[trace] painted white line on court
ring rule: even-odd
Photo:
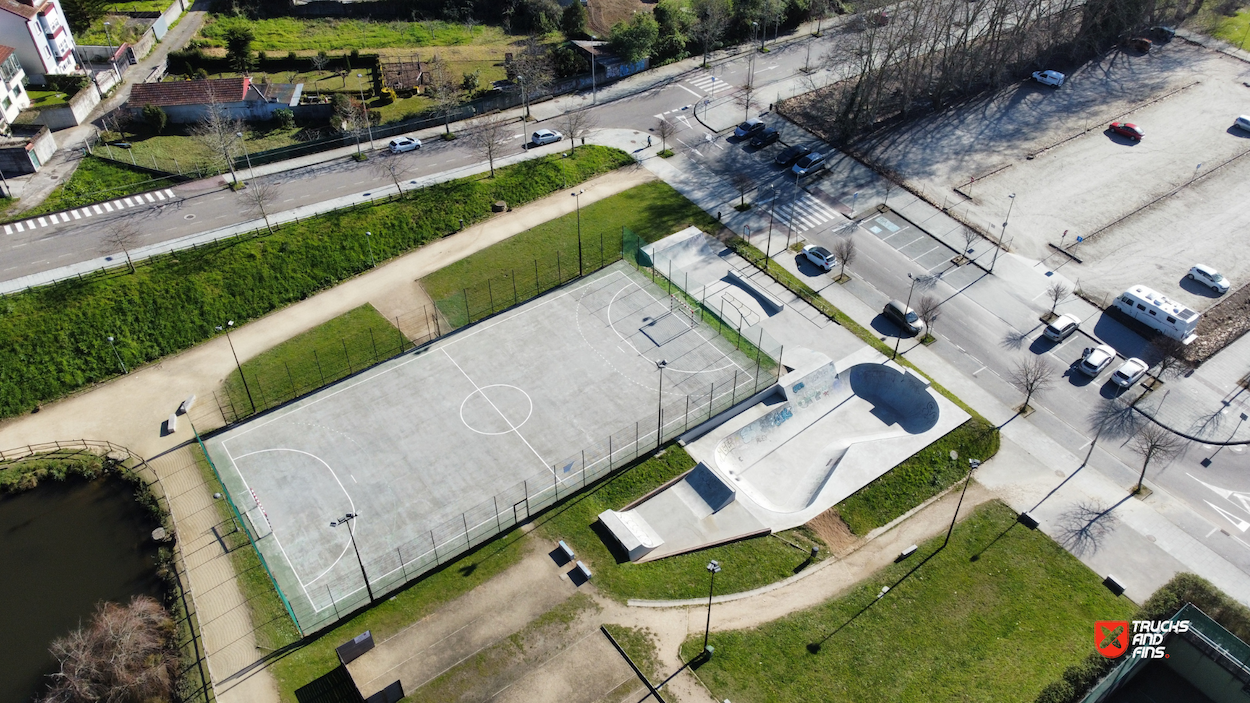
[[[524,437],[520,432],[518,426],[513,425],[511,421],[493,402],[482,390],[482,389],[460,366],[449,354],[445,347],[440,349],[446,357],[474,387],[475,389],[499,415],[503,419],[510,429],[534,454],[547,471],[554,473],[554,468],[550,466],[546,460],[542,457]]]

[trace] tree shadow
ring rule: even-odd
[[[1096,552],[1106,537],[1115,528],[1116,518],[1110,513],[1133,496],[1129,494],[1114,504],[1106,508],[1099,500],[1079,503],[1062,514],[1058,520],[1058,541],[1074,555],[1080,557],[1088,553]]]

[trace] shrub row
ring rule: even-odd
[[[380,261],[422,245],[489,216],[493,202],[503,200],[512,206],[526,203],[633,161],[622,150],[586,145],[571,158],[558,154],[497,169],[496,178],[472,177],[431,186],[384,204],[334,212],[281,227],[272,235],[244,238],[158,257],[132,274],[76,279],[0,298],[0,416],[13,416],[117,374],[120,370],[107,337],[114,336],[117,352],[131,369],[190,347],[217,334],[215,328],[229,320],[244,322],[305,298],[369,267],[369,254],[364,231],[372,231],[372,254]]]

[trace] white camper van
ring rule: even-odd
[[[1139,285],[1135,285],[1120,295],[1115,301],[1115,305],[1120,311],[1169,337],[1180,340],[1185,344],[1191,343],[1196,337],[1195,331],[1200,317],[1200,313],[1166,297],[1152,289]]]

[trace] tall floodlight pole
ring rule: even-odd
[[[708,600],[707,617],[705,628],[704,653],[708,653],[708,643],[710,632],[710,617],[713,593],[714,591],[714,576],[721,571],[721,566],[718,561],[712,560],[707,565],[707,569],[710,575],[709,596]]]
[[[948,544],[962,504],[968,485],[975,470],[980,465],[980,461],[975,459],[969,459],[970,469],[959,499],[956,510],[943,545],[943,548]],[[950,453],[953,460],[957,461],[958,455],[953,449]]]
[[[374,602],[374,597],[371,588],[369,580],[361,559],[354,536],[354,532],[351,525],[351,521],[360,515],[349,512],[342,517],[330,522],[330,527],[336,527],[340,525],[347,524],[350,538],[364,582],[370,603]]]
[[[570,194],[575,198],[576,203],[577,219],[578,256],[579,266],[579,276],[584,275],[583,268],[583,254],[582,239],[580,217],[580,195],[584,193],[584,189],[581,189]]]
[[[117,350],[114,343],[114,336],[108,336],[107,339],[124,374],[128,374],[128,371]]]
[[[667,360],[662,359],[656,362],[659,372],[659,390],[657,408],[657,448],[662,444],[662,409],[663,401],[662,397],[663,389],[663,372],[667,365]]]
[[[903,315],[905,320],[904,324],[910,325],[910,322],[907,318],[907,311],[910,310],[910,301],[915,288],[918,283],[924,288],[932,284],[934,278],[931,276],[915,276],[908,272],[908,276],[911,281],[908,297],[904,307]],[[898,355],[898,351],[902,336],[900,335],[897,339],[891,359],[895,359]]]
[[[366,238],[369,256],[370,257],[371,267],[376,267],[376,265],[371,245],[371,231],[366,231]]]
[[[218,326],[214,329],[218,331],[225,331],[238,371],[243,382],[248,399],[254,414],[256,411],[256,407],[244,374],[242,371],[240,363],[230,335],[230,330],[234,324],[233,320],[228,320],[225,326]]]
[[[1010,203],[1008,211],[1002,226],[1002,235],[1000,236],[999,245],[995,250],[994,256],[990,268],[990,273],[993,272],[999,252],[1005,245],[1005,235],[1008,225],[1011,212],[1014,205],[1015,193],[1009,194]]]
[[[372,150],[376,148],[373,140],[371,126],[367,105],[365,102],[363,91],[363,75],[358,72],[358,88],[360,93],[363,113],[368,132],[371,149]]]

